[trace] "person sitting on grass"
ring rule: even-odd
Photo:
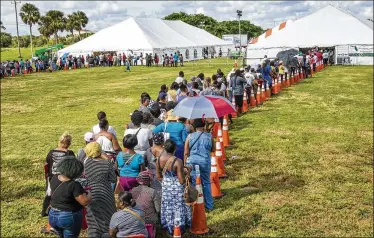
[[[117,156],[117,166],[119,171],[120,179],[120,184],[122,188],[126,191],[131,191],[134,187],[138,186],[136,178],[140,172],[145,170],[144,160],[142,155],[136,153],[134,149],[138,142],[136,135],[132,134],[127,134],[123,139],[124,151],[121,151]]]
[[[140,172],[136,179],[139,184],[140,185],[132,189],[133,200],[135,198],[136,203],[140,205],[143,209],[145,213],[145,218],[144,218],[147,230],[150,238],[155,238],[156,234],[156,226],[158,222],[159,212],[160,214],[161,199],[160,194],[156,192],[156,190],[150,187],[151,183],[153,179],[153,172],[149,170],[150,171],[144,171]]]
[[[141,206],[138,205],[130,192],[124,191],[119,194],[118,199],[119,200],[117,205],[119,209],[118,211],[114,213],[111,219],[109,227],[109,237],[128,237],[135,236],[138,238],[142,238],[140,237],[147,238],[148,234],[145,224],[145,215],[144,211]]]
[[[54,175],[51,181],[51,190],[52,192],[50,204],[51,208],[49,212],[49,222],[56,232],[59,237],[78,237],[80,233],[82,225],[82,208],[90,203],[91,199],[91,193],[85,191],[79,182],[74,181],[74,179],[79,177],[82,173],[84,168],[82,162],[78,161],[74,156],[66,156],[62,158],[61,162],[57,164],[57,170],[59,175]]]

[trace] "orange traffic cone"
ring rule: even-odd
[[[290,78],[287,78],[285,74],[285,81],[286,87],[287,89],[290,85]]]
[[[213,156],[211,158],[211,172],[210,176],[211,184],[211,189],[212,197],[215,198],[219,198],[225,195],[220,191],[220,182],[218,174],[217,163],[216,158],[217,157]]]
[[[179,213],[176,213],[176,215],[174,221],[174,227],[173,238],[180,238],[182,237],[181,232],[181,230],[180,225],[181,221]]]
[[[281,80],[279,76],[277,80],[278,80],[278,92],[281,92],[282,90],[281,84]]]
[[[217,137],[217,134],[220,123],[219,124],[219,119],[216,118],[215,121],[215,123],[213,127],[212,133],[212,137],[215,138]]]
[[[24,70],[24,74],[28,74],[28,72],[26,68]]]
[[[276,79],[274,79],[274,85],[275,91],[274,89],[276,95],[277,94],[279,93],[278,86],[278,80]]]
[[[225,115],[223,121],[223,130],[222,128],[223,136],[223,143],[224,147],[228,147],[230,145],[230,141],[228,127],[228,117],[229,116]]]
[[[217,161],[218,172],[218,176],[221,178],[226,178],[228,177],[225,172],[225,168],[224,163],[222,157],[221,143],[218,141],[216,141],[216,146],[215,157]]]
[[[266,92],[265,93],[267,101],[271,96],[271,93],[269,84],[266,84]]]
[[[15,75],[15,70],[13,68],[11,71],[11,76],[14,77]]]
[[[252,108],[256,107],[256,103],[253,90],[251,90],[250,101],[250,107]]]
[[[262,104],[261,97],[261,84],[258,84],[256,98],[257,107],[258,106]]]
[[[198,197],[197,202],[193,205],[192,222],[191,233],[196,235],[200,235],[205,234],[209,232],[209,229],[207,225],[206,218],[204,203],[204,199],[203,194],[201,181],[200,174],[199,166],[195,164],[196,178],[196,188],[198,192]]]
[[[73,69],[76,69],[76,64],[74,62]]]
[[[223,141],[223,133],[220,125],[217,135],[217,142],[218,140],[221,144],[222,154],[222,158],[224,162],[227,159],[224,146]]]
[[[64,69],[66,72],[67,68],[66,63],[64,66]]]
[[[243,110],[242,108],[243,112],[248,112],[249,110],[248,106],[247,95],[246,90],[244,90],[243,101]]]
[[[273,78],[272,81],[272,85],[271,92],[272,94],[276,94],[275,80]]]
[[[265,88],[265,84],[263,81],[261,89],[261,101],[263,102],[267,100],[266,97]]]
[[[236,112],[237,110],[237,108],[235,102],[235,97],[233,94],[232,99],[232,103],[235,109]],[[235,112],[230,114],[232,115],[232,118],[237,118],[237,113]]]
[[[293,76],[291,77],[290,78],[290,86],[294,85],[294,76]]]

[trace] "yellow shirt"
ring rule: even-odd
[[[284,66],[282,65],[280,66],[279,67],[279,74],[282,74],[283,76],[284,72]]]

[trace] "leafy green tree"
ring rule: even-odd
[[[72,38],[74,38],[74,32],[73,32],[75,28],[76,28],[79,23],[78,23],[77,19],[74,14],[70,14],[72,15],[68,15],[67,17],[65,29],[71,33]]]
[[[229,21],[217,22],[214,18],[207,16],[203,14],[187,14],[183,12],[173,13],[163,18],[166,20],[180,20],[186,23],[199,28],[203,29],[212,34],[216,36],[221,38],[225,34],[239,34],[239,23],[237,20],[233,21]],[[260,35],[265,31],[261,27],[257,26],[246,20],[241,20],[241,34],[247,34],[249,38],[255,37]]]
[[[12,37],[9,33],[3,32],[1,32],[0,41],[0,47],[5,48],[7,48],[11,46],[12,44]]]
[[[19,14],[22,20],[25,24],[29,25],[30,35],[31,53],[32,55],[33,53],[32,32],[32,25],[37,23],[39,21],[40,17],[40,13],[38,8],[34,5],[30,3],[27,3],[22,6]]]
[[[6,29],[3,24],[1,20],[0,23],[0,28],[4,30],[6,30]]]

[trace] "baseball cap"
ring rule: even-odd
[[[85,132],[84,139],[86,142],[93,142],[94,140],[94,134],[91,132],[87,132],[86,134]]]

